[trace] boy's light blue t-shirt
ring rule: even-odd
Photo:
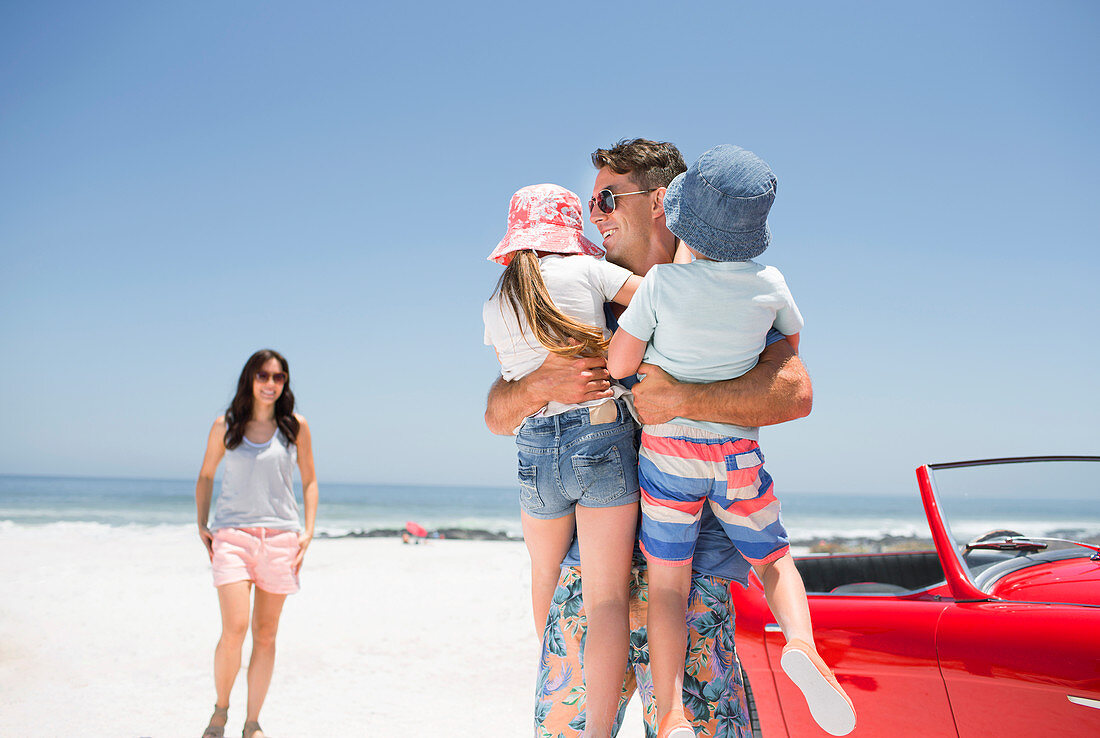
[[[779,270],[753,261],[721,262],[700,259],[688,264],[662,264],[651,267],[619,321],[619,327],[640,340],[648,341],[644,361],[659,366],[681,382],[706,383],[739,377],[755,366],[765,345],[768,332],[773,326],[784,335],[799,333],[803,326],[803,319]],[[704,429],[725,436],[758,439],[758,428],[678,418],[671,422]]]

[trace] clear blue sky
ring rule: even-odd
[[[719,142],[742,144],[768,160],[781,182],[771,220],[775,241],[762,260],[782,268],[806,319],[801,350],[816,387],[811,417],[764,431],[764,445],[780,491],[908,491],[917,464],[991,455],[1100,452],[1096,329],[1100,272],[1100,95],[1100,11],[1093,2],[861,3],[587,3],[371,4],[244,2],[6,3],[0,11],[0,428],[0,473],[190,477],[197,473],[209,424],[226,406],[242,363],[254,349],[270,345],[288,355],[300,411],[312,422],[320,479],[336,481],[510,485],[515,471],[512,441],[491,436],[481,424],[485,393],[498,368],[483,344],[479,310],[500,271],[484,258],[503,233],[510,193],[527,183],[556,182],[589,196],[592,150],[635,135],[674,141],[689,161]]]

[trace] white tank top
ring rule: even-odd
[[[300,530],[299,513],[292,486],[292,472],[297,460],[296,445],[288,443],[281,430],[277,430],[268,443],[256,444],[244,437],[236,449],[226,449],[225,464],[220,493],[216,502],[211,529],[260,527],[281,530]]]

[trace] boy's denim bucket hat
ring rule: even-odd
[[[723,144],[715,147],[706,152],[683,173],[674,178],[667,188],[664,200],[666,224],[671,232],[704,256],[719,261],[742,261],[751,259],[763,253],[770,242],[770,231],[767,224],[767,216],[775,197],[777,181],[769,166],[753,153],[734,145]]]

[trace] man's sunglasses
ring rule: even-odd
[[[591,213],[594,207],[599,207],[600,211],[606,214],[612,213],[616,206],[614,198],[647,193],[654,191],[654,189],[649,189],[635,192],[623,193],[614,193],[608,189],[603,189],[594,197],[590,198],[589,203],[589,212]]]
[[[287,374],[282,372],[269,373],[268,371],[256,371],[255,380],[261,383],[265,383],[271,380],[278,384],[284,384],[287,379]]]

